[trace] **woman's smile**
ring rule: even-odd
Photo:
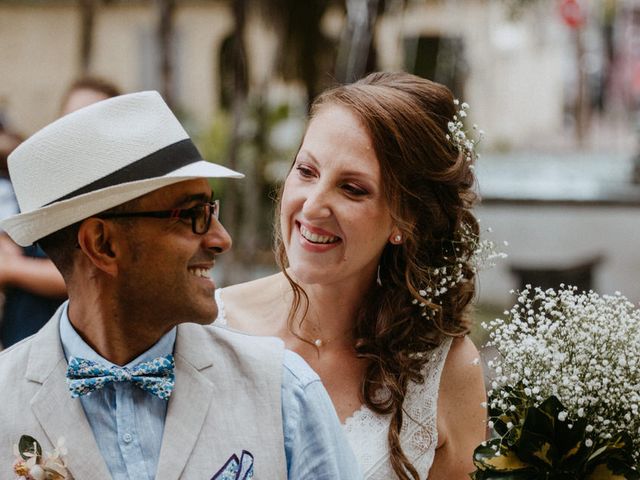
[[[304,225],[299,222],[297,222],[301,235],[307,240],[312,243],[321,244],[338,243],[341,239],[337,236],[336,236],[331,233],[321,229],[314,227]]]

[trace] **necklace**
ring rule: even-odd
[[[315,347],[319,349],[326,346],[326,345],[339,339],[348,337],[348,332],[344,332],[339,335],[329,338],[323,338],[319,336],[311,336],[312,339],[311,342]],[[323,332],[315,332],[321,334]]]

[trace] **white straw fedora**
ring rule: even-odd
[[[0,226],[21,246],[26,246],[69,225],[158,189],[187,179],[223,177],[242,178],[242,174],[203,159],[186,132],[158,93],[153,90],[114,97],[91,105],[60,118],[24,141],[8,158],[10,176],[20,208],[21,213],[0,222]]]

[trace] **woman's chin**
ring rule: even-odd
[[[307,265],[301,266],[300,264],[295,266],[290,266],[287,271],[292,278],[298,283],[306,285],[310,285],[330,283],[335,281],[335,275],[333,275],[325,268],[320,268],[316,266],[315,267]]]

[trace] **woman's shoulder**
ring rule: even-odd
[[[461,337],[454,337],[451,341],[451,346],[449,350],[449,354],[447,357],[447,363],[454,366],[464,365],[468,367],[470,362],[475,365],[479,365],[479,352],[472,340],[467,336],[463,336]],[[474,361],[478,359],[478,363]]]
[[[261,297],[265,289],[272,287],[275,283],[279,283],[279,278],[283,275],[279,273],[245,282],[225,287],[221,290],[226,302],[227,301],[231,302],[242,298],[245,300],[251,300],[245,297],[250,296],[256,298]]]
[[[464,337],[457,337],[452,340],[450,348],[444,364],[440,389],[441,393],[450,396],[454,396],[463,401],[471,393],[473,398],[484,395],[484,379],[479,352],[469,337]]]
[[[438,398],[438,446],[440,454],[436,456],[432,470],[438,479],[446,472],[452,472],[451,478],[461,478],[474,468],[471,462],[473,449],[485,439],[486,421],[486,398],[482,365],[477,348],[468,337],[453,338],[443,369]]]
[[[231,328],[256,334],[265,335],[271,334],[271,323],[275,317],[280,317],[285,308],[284,303],[284,287],[286,280],[281,273],[226,287],[218,293],[222,304],[218,306],[224,313],[226,324]]]

